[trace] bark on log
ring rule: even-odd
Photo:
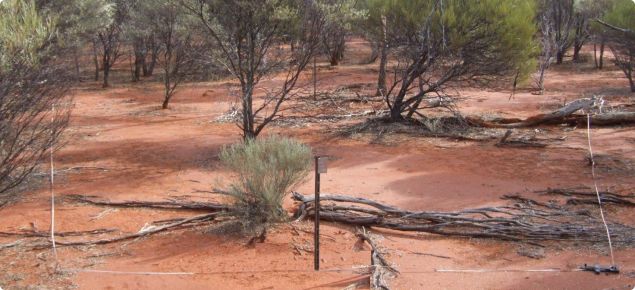
[[[412,211],[404,210],[367,199],[354,197],[335,195],[322,195],[320,200],[325,202],[320,209],[320,217],[325,221],[332,221],[355,226],[383,228],[392,230],[422,232],[449,236],[485,238],[512,241],[519,241],[540,246],[539,242],[546,241],[579,241],[596,242],[604,240],[605,231],[601,221],[589,216],[588,211],[581,211],[564,208],[538,207],[507,206],[470,209],[454,212]],[[635,233],[633,228],[619,224],[610,224],[613,241],[628,242],[635,238]],[[313,216],[314,198],[294,192],[293,198],[301,202],[295,217]],[[335,205],[326,204],[326,201],[336,202]],[[351,203],[355,205],[344,205],[340,203]]]
[[[514,128],[531,127],[543,124],[551,124],[560,122],[567,117],[580,110],[586,107],[591,106],[596,102],[595,98],[591,98],[570,104],[550,113],[536,115],[519,122],[509,123],[505,122],[493,123],[488,122],[472,117],[466,117],[467,120],[479,126],[489,128]]]

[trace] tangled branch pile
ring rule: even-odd
[[[597,242],[605,240],[605,231],[600,220],[592,216],[588,210],[573,210],[516,196],[506,197],[522,201],[514,206],[486,207],[453,212],[413,211],[405,210],[363,198],[337,195],[323,195],[320,200],[332,202],[320,206],[320,219],[358,226],[382,228],[394,230],[420,232],[452,236],[484,238],[512,241],[521,241],[537,245],[545,241],[576,241]],[[293,198],[301,203],[295,215],[299,219],[314,215],[314,197],[295,192]],[[632,241],[635,235],[632,227],[614,223],[609,225],[613,241],[625,243]]]

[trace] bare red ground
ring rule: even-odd
[[[313,254],[294,250],[292,243],[307,249],[312,248],[312,234],[283,225],[271,231],[265,243],[247,248],[246,239],[210,232],[206,227],[160,234],[129,242],[93,247],[59,247],[59,262],[66,269],[148,272],[191,272],[195,275],[141,275],[83,272],[68,275],[48,274],[55,261],[51,250],[25,251],[22,247],[0,251],[0,286],[4,289],[54,289],[76,285],[78,289],[341,289],[353,283],[369,280],[364,269],[352,269],[370,264],[370,248],[361,246],[352,228],[329,223],[322,223],[321,272],[313,272]],[[221,148],[241,139],[236,125],[209,122],[229,109],[229,93],[221,82],[184,87],[173,100],[169,110],[160,110],[161,88],[148,80],[140,84],[121,83],[105,90],[91,81],[75,91],[76,102],[69,144],[56,154],[55,166],[60,169],[76,166],[99,166],[114,169],[109,171],[89,170],[70,171],[57,177],[56,192],[57,197],[73,194],[94,195],[115,201],[134,200],[163,200],[168,197],[189,196],[204,199],[209,197],[195,190],[209,190],[227,175],[215,157]],[[396,136],[389,145],[371,145],[366,138],[334,138],[314,127],[299,129],[272,129],[268,131],[293,135],[312,146],[316,154],[334,157],[327,174],[322,177],[323,192],[365,197],[408,209],[448,211],[503,204],[502,195],[548,188],[562,188],[593,184],[585,157],[588,152],[585,128],[548,127],[535,134],[568,138],[566,142],[543,149],[499,149],[492,142],[473,142]],[[614,255],[623,275],[597,275],[587,272],[517,272],[449,273],[435,270],[485,270],[576,269],[585,263],[611,264],[605,245],[581,249],[548,247],[546,258],[538,260],[519,255],[516,244],[482,240],[455,239],[424,234],[401,233],[377,230],[372,232],[382,236],[378,244],[387,251],[387,257],[403,274],[390,282],[394,289],[632,289],[635,285],[635,250],[619,248]],[[552,103],[603,93],[608,100],[633,98],[620,72],[611,67],[602,72],[593,71],[590,64],[567,64],[549,70],[546,95],[537,96],[525,91],[518,92],[513,100],[508,100],[509,92],[466,90],[460,108],[464,114],[495,114],[504,117],[525,117],[550,110]],[[135,209],[116,210],[58,202],[56,212],[56,231],[86,230],[100,228],[117,228],[123,233],[134,233],[150,221],[193,215],[197,213]],[[27,192],[24,199],[0,210],[0,232],[32,228],[31,222],[40,230],[48,229],[50,221],[49,192],[45,187]],[[376,65],[356,65],[369,50],[356,41],[351,47],[357,54],[338,68],[320,70],[321,82],[326,89],[356,83],[374,83]],[[594,151],[629,162],[635,159],[635,133],[631,127],[592,129]],[[634,170],[608,170],[598,170],[601,189],[612,187],[621,192],[633,192]],[[622,221],[633,225],[633,209],[619,210],[608,206],[608,221]],[[310,181],[297,190],[309,194],[313,189]],[[296,226],[311,232],[313,223],[306,221]],[[0,238],[0,243],[9,243],[15,239]],[[447,255],[448,259],[419,254]],[[286,207],[292,212],[294,203],[289,200]]]

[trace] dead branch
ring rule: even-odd
[[[495,145],[495,146],[500,147],[531,147],[542,148],[547,147],[547,144],[542,143],[529,140],[521,137],[519,138],[508,139],[508,137],[512,134],[512,130],[508,130],[502,138]]]
[[[373,268],[373,272],[371,278],[371,288],[374,290],[381,289],[386,290],[390,290],[390,287],[389,287],[386,279],[393,278],[400,273],[396,268],[386,261],[382,254],[378,250],[374,242],[367,234],[365,228],[362,227],[362,230],[358,231],[357,234],[360,238],[368,243],[372,247],[371,254],[371,264]]]
[[[67,197],[73,201],[86,203],[99,206],[130,208],[146,208],[172,210],[198,210],[210,212],[228,211],[229,206],[221,204],[200,202],[179,202],[175,201],[165,202],[132,201],[118,202],[112,202],[93,199],[95,197],[80,195],[71,195]]]
[[[588,211],[553,208],[545,204],[542,208],[518,205],[511,207],[507,206],[470,209],[454,212],[412,211],[404,210],[367,199],[347,196],[333,195],[322,195],[321,201],[332,201],[336,204],[324,204],[320,210],[320,217],[325,221],[337,222],[357,226],[382,228],[400,231],[409,231],[459,237],[484,238],[511,241],[518,241],[540,246],[539,242],[546,241],[579,241],[596,242],[602,240],[605,233],[601,221],[589,215]],[[304,216],[313,217],[314,196],[304,196],[294,191],[293,198],[301,203],[296,213],[297,217]],[[619,242],[628,242],[635,238],[633,228],[619,224],[610,224],[613,241]]]
[[[439,255],[432,254],[420,252],[412,252],[410,253],[418,255],[429,256],[444,259],[452,259],[451,257]]]
[[[99,235],[103,234],[110,233],[117,231],[116,229],[95,229],[97,230],[81,231],[59,232],[54,232],[55,236],[62,237],[76,236],[95,235]],[[50,237],[51,234],[50,231],[40,231],[32,230],[34,231],[12,232],[0,232],[0,236],[7,237],[21,237],[25,238],[32,237]]]
[[[571,197],[567,199],[567,204],[573,204],[571,205],[582,204],[598,204],[597,196],[597,192],[590,192],[578,191],[574,189],[553,189],[549,188],[549,189],[542,191],[536,191],[534,192],[543,195],[559,195]],[[635,198],[635,196],[626,196],[613,193],[607,191],[599,192],[603,203],[609,203],[617,205],[631,206],[635,206],[635,202],[631,200]],[[590,198],[576,198],[576,196],[588,197]]]
[[[56,245],[60,246],[81,246],[103,244],[113,243],[126,240],[147,236],[170,229],[178,227],[185,225],[189,223],[197,222],[201,222],[205,221],[212,220],[216,217],[217,213],[213,213],[209,214],[205,214],[187,218],[177,222],[162,226],[152,226],[144,230],[144,229],[136,233],[113,238],[103,239],[99,240],[83,241],[74,241],[70,242],[62,241],[56,241]],[[36,248],[47,248],[51,246],[49,243],[37,246]]]

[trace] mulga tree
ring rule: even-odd
[[[575,37],[573,37],[572,32],[575,25],[575,0],[537,0],[539,12],[537,17],[540,27],[539,39],[541,50],[538,67],[539,73],[536,82],[542,94],[545,90],[544,83],[547,71],[554,62],[558,64],[562,64],[566,51],[572,46]]]
[[[395,80],[385,94],[385,101],[390,111],[390,120],[399,121],[414,114],[425,116],[418,111],[426,108],[422,105],[422,100],[432,97],[447,97],[446,89],[458,86],[478,86],[489,85],[519,73],[526,76],[533,66],[532,59],[535,49],[534,37],[536,33],[534,0],[487,0],[475,2],[468,0],[439,0],[435,1],[417,0],[394,0],[389,3],[386,16],[389,41],[399,42],[400,66],[395,69]]]
[[[198,19],[198,23],[203,26],[207,35],[213,40],[220,53],[219,59],[238,82],[240,89],[240,100],[242,104],[242,121],[238,124],[242,131],[244,139],[256,138],[268,124],[277,118],[282,104],[297,93],[296,89],[302,72],[319,50],[321,34],[325,25],[325,15],[318,1],[288,0],[181,0],[182,4]],[[279,74],[283,79],[281,85],[273,87],[260,85],[262,78]],[[292,52],[286,44],[289,34],[298,37],[299,41]],[[254,95],[257,90],[264,92],[264,100],[259,103],[254,103]]]
[[[590,37],[593,42],[595,67],[600,70],[603,69],[604,51],[605,53],[607,27],[599,24],[594,20],[602,19],[608,10],[610,10],[616,0],[582,0],[580,3],[581,13],[583,13],[587,19],[590,19],[589,31]]]
[[[332,66],[337,66],[344,57],[346,47],[346,43],[352,32],[352,24],[365,17],[364,11],[356,8],[356,4],[359,0],[323,0],[315,3],[327,18],[321,34],[321,41],[323,48],[323,52],[327,55]]]
[[[128,19],[129,13],[133,3],[131,0],[110,0],[114,10],[112,17],[112,20],[109,25],[97,32],[94,43],[96,51],[96,55],[99,54],[101,68],[103,71],[103,87],[105,88],[109,86],[109,79],[112,67],[116,64],[120,57],[124,55],[123,28],[125,23]]]
[[[187,13],[186,8],[176,2],[165,0],[147,0],[138,2],[135,8],[137,12],[131,17],[129,26],[132,31],[138,26],[141,30],[145,30],[144,34],[152,37],[155,44],[158,56],[158,63],[162,69],[161,79],[164,86],[162,109],[167,109],[170,101],[181,83],[191,77],[197,75],[203,67],[203,56],[208,48],[204,33],[198,29],[197,20],[191,14]]]
[[[613,5],[602,19],[597,21],[607,28],[605,34],[609,42],[609,46],[615,57],[617,65],[620,67],[629,81],[630,85],[631,91],[635,93],[635,3],[631,0],[616,0]]]
[[[58,36],[62,43],[72,51],[75,67],[75,78],[80,80],[80,70],[81,66],[80,62],[82,51],[92,40],[94,35],[100,30],[108,26],[112,21],[112,17],[114,10],[114,5],[106,0],[50,0],[41,2],[41,9],[50,15],[53,15],[57,20],[57,24]]]
[[[71,106],[70,100],[65,98],[69,82],[69,69],[60,58],[68,53],[60,44],[55,18],[48,15],[31,0],[5,0],[0,5],[0,197],[6,196],[13,189],[22,183],[47,155],[48,151],[60,141],[62,134],[68,123]]]
[[[583,46],[588,40],[591,36],[589,29],[591,20],[593,16],[593,12],[588,10],[589,8],[586,2],[590,2],[590,0],[584,0],[580,1],[576,1],[574,8],[574,31],[573,54],[573,61],[580,61],[580,52]]]
[[[372,63],[378,57],[380,60],[376,94],[378,96],[384,96],[387,91],[387,66],[389,54],[391,49],[398,46],[398,43],[394,41],[388,41],[389,34],[388,31],[388,9],[395,6],[390,6],[390,0],[365,0],[360,2],[360,6],[367,12],[367,16],[360,23],[360,29],[365,37],[370,43],[373,50],[373,55],[370,60]]]

